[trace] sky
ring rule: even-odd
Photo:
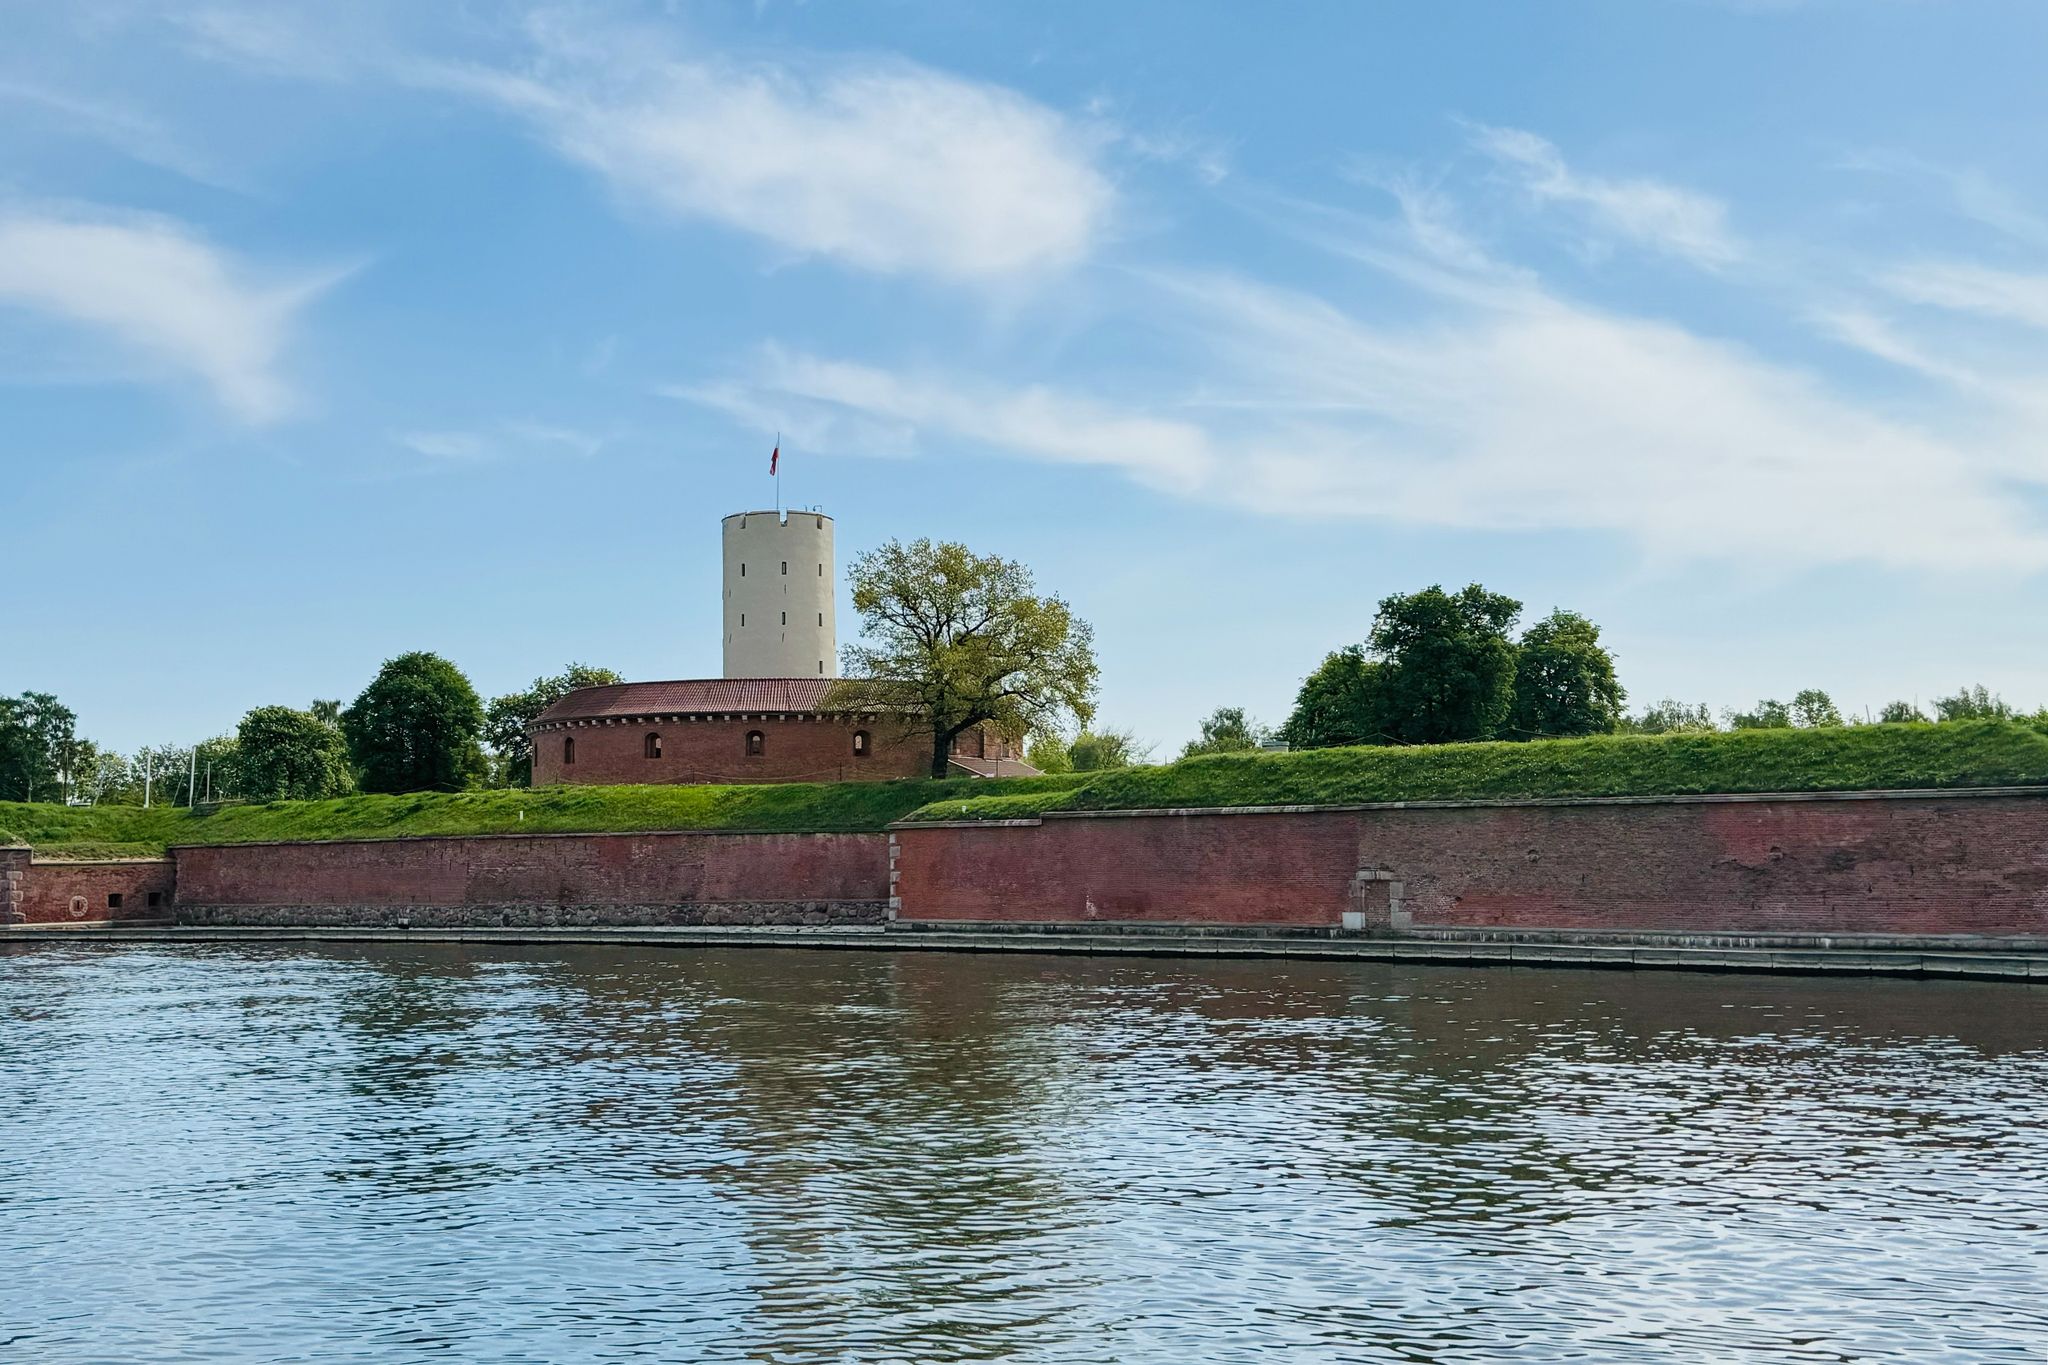
[[[939,537],[1023,562],[1097,631],[1101,720],[1172,752],[1221,704],[1276,723],[1327,652],[1362,639],[1383,596],[1476,581],[1525,603],[1525,621],[1568,607],[1600,623],[1634,705],[1669,697],[1722,709],[1820,686],[1851,712],[1982,682],[2026,707],[2048,701],[2040,596],[2048,570],[2048,314],[2047,7],[2028,0],[1432,0],[1432,4],[1006,3],[165,4],[0,0],[0,692],[54,691],[93,739],[123,750],[226,733],[251,706],[355,696],[386,657],[425,648],[454,659],[487,698],[579,660],[645,679],[719,673],[718,519],[774,503],[767,455],[780,434],[785,502],[832,512],[842,566],[891,538]]]

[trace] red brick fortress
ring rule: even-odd
[[[930,735],[900,717],[860,715],[824,709],[830,678],[727,678],[619,684],[580,689],[565,696],[537,719],[529,732],[534,746],[534,784],[659,784],[858,781],[927,776],[931,762]],[[1013,775],[1035,771],[1020,763],[1014,746],[988,727],[977,727],[954,743],[952,775]]]
[[[971,924],[1251,926],[1374,933],[1467,930],[1773,935],[2048,936],[2048,791],[1695,797],[1094,814],[1064,813],[1002,824],[898,825],[892,852],[896,917],[909,923]]]

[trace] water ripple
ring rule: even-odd
[[[1118,962],[919,953],[503,951],[451,948],[118,950],[54,943],[0,956],[1,1353],[22,1360],[1190,1362],[2042,1361],[2048,1338],[2048,992],[1991,984],[1727,978],[1343,964]]]

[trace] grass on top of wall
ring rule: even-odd
[[[1051,791],[1083,779],[1066,775],[1041,778],[921,780],[858,783],[673,786],[577,786],[400,795],[367,795],[320,801],[236,805],[195,812],[179,806],[68,806],[0,802],[0,844],[30,844],[39,856],[93,858],[155,856],[171,845],[378,838],[396,836],[678,830],[739,830],[781,832],[874,832],[922,805],[963,793]]]
[[[1080,787],[997,794],[983,789],[941,798],[906,817],[916,821],[1026,818],[1049,811],[1197,808],[1404,801],[1946,788],[2048,784],[2048,732],[2019,720],[1877,725],[1809,730],[1775,730],[1406,747],[1366,747],[1207,756],[1159,766],[1098,773]]]

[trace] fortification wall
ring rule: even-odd
[[[670,833],[456,837],[176,848],[178,921],[195,924],[514,926],[552,925],[845,924],[881,922],[888,892],[886,836],[873,834]]]
[[[170,919],[176,868],[170,858],[92,861],[34,859],[24,850],[0,850],[0,923],[39,925],[89,924]],[[4,888],[11,875],[15,891],[11,898]]]
[[[1563,930],[1606,933],[2048,935],[2048,792],[1738,797],[1048,816],[1004,825],[897,826],[892,849],[897,918],[910,922],[965,923],[1260,925],[1291,929],[1388,931],[1443,929]]]
[[[603,785],[881,780],[929,775],[930,739],[892,723],[857,723],[849,718],[820,714],[800,717],[710,717],[652,723],[587,722],[553,727],[535,733],[534,785],[599,784]],[[761,733],[761,753],[748,753],[748,733]],[[855,733],[868,735],[866,756],[855,751]],[[648,735],[659,735],[658,756],[649,757]],[[564,762],[565,740],[574,742],[574,762]]]

